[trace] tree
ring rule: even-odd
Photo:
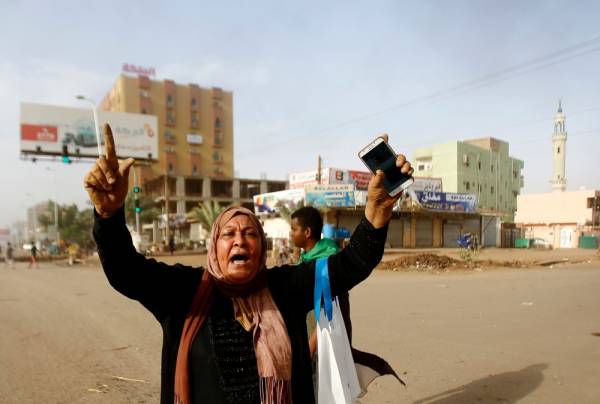
[[[189,212],[186,215],[189,220],[194,220],[199,222],[207,229],[211,229],[214,222],[221,212],[227,208],[219,204],[219,202],[213,200],[209,202],[201,202]]]
[[[87,208],[80,211],[76,204],[57,206],[58,214],[58,226],[60,233],[60,238],[68,244],[77,244],[84,251],[92,251],[95,247],[95,243],[92,236],[93,220],[93,208]],[[48,211],[41,213],[38,217],[38,221],[39,225],[47,229],[49,225],[54,225],[54,205],[51,201],[48,205]]]
[[[275,205],[279,210],[279,214],[290,226],[292,221],[291,216],[297,209],[303,208],[304,204],[304,200],[300,200],[296,203],[293,201],[279,202]]]

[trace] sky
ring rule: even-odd
[[[19,150],[19,102],[33,102],[83,107],[73,96],[81,93],[99,102],[112,86],[125,63],[156,67],[157,78],[209,87],[218,86],[234,93],[234,170],[240,178],[287,179],[288,174],[315,169],[319,153],[325,166],[365,169],[356,153],[377,135],[388,132],[392,148],[410,157],[417,147],[490,135],[509,142],[511,155],[525,161],[523,194],[550,191],[553,119],[561,97],[568,131],[566,173],[568,189],[600,188],[598,153],[600,144],[600,1],[447,1],[436,0],[347,2],[215,1],[23,1],[3,0],[0,4],[0,182],[5,193],[0,206],[0,228],[25,218],[25,207],[48,199],[85,206],[87,198],[81,182],[90,165],[22,161]]]

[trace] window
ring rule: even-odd
[[[560,146],[558,146],[557,149],[557,154],[560,154]]]
[[[172,163],[169,163],[168,166],[168,174],[171,175],[174,173],[174,168]]]
[[[172,107],[173,105],[173,98],[171,94],[168,94],[167,97],[167,105],[168,107]]]
[[[170,125],[175,125],[175,118],[172,112],[168,112],[166,117],[167,119],[167,124]]]
[[[490,189],[491,194],[494,194],[494,186],[491,186]]]
[[[494,172],[494,166],[495,165],[491,164],[491,172]]]
[[[193,165],[192,170],[192,176],[194,176],[198,175],[198,169],[196,165]]]
[[[198,123],[198,118],[197,113],[194,112],[191,117],[191,126],[193,127],[197,127],[199,122]]]
[[[464,182],[465,188],[466,190],[470,190],[470,182],[466,181],[468,182]]]
[[[217,146],[221,146],[222,144],[222,136],[220,132],[216,132],[214,136],[214,145]]]
[[[200,196],[202,195],[203,187],[203,180],[201,179],[192,179],[188,178],[186,179],[185,180],[185,190],[186,194],[191,195]]]
[[[258,182],[252,182],[240,181],[240,197],[243,198],[250,199],[248,198],[253,198],[255,195],[260,194],[260,183]]]
[[[478,169],[481,170],[482,165],[480,160],[479,162],[478,160]]]
[[[215,129],[221,129],[221,122],[218,116],[215,120],[215,121],[214,125]]]
[[[165,141],[170,142],[175,142],[175,136],[170,130],[166,130],[164,133],[164,135]]]
[[[196,98],[192,98],[191,100],[191,104],[192,108],[194,108],[198,105],[197,104]]]
[[[419,164],[418,167],[418,171],[424,171],[425,169],[425,165],[423,164]]]
[[[594,198],[587,198],[587,208],[593,208],[594,202]]]

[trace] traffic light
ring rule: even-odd
[[[141,207],[139,205],[139,200],[137,199],[135,199],[134,202],[135,209],[135,213],[141,213]]]
[[[133,192],[135,193],[139,193],[140,191],[140,190],[139,186],[134,186],[133,188]]]
[[[71,161],[68,150],[68,147],[65,143],[62,147],[62,162],[66,164],[71,164],[72,161]]]

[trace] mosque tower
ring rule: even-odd
[[[554,131],[552,136],[553,148],[553,176],[551,182],[553,191],[561,192],[566,190],[565,166],[566,154],[566,147],[567,133],[565,127],[565,116],[562,110],[561,100],[559,100],[558,111],[554,118]]]

